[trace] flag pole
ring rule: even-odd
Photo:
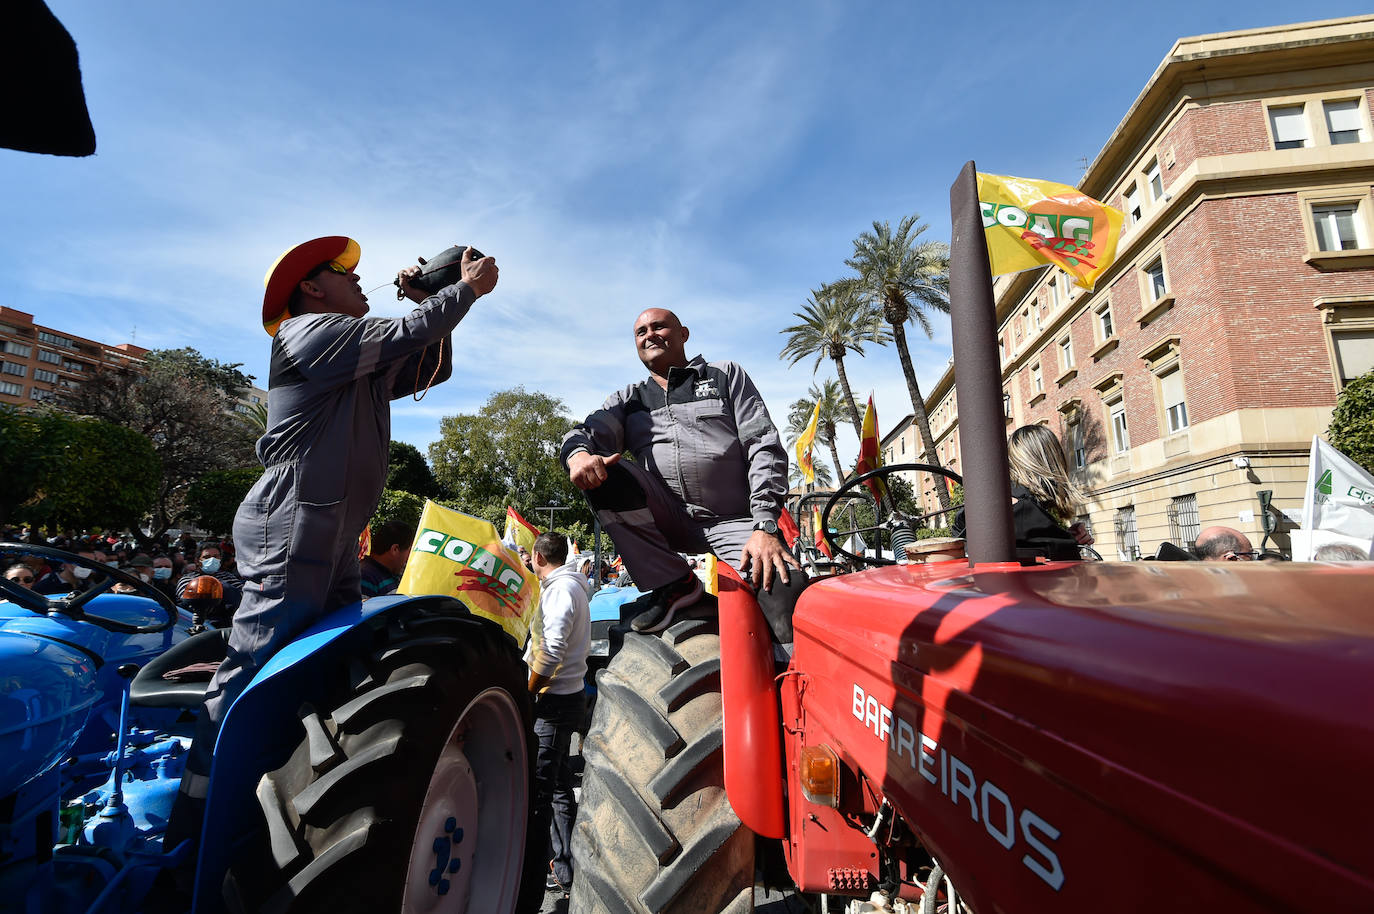
[[[972,564],[1016,561],[1016,555],[995,307],[987,245],[979,205],[975,162],[967,161],[950,192],[952,232],[951,241],[950,306],[959,426],[960,448],[963,455],[967,555]]]

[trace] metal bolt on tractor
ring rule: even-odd
[[[954,223],[951,293],[968,530],[965,559],[915,564],[890,564],[816,580],[797,603],[792,650],[777,647],[748,586],[722,564],[718,609],[681,619],[657,636],[612,631],[624,643],[598,679],[599,701],[586,741],[583,798],[574,834],[573,914],[693,914],[752,911],[755,883],[795,887],[818,910],[935,912],[1374,911],[1374,619],[1374,565],[1038,562],[1019,557],[1013,532],[991,285],[970,162],[951,192]]]
[[[93,569],[92,587],[71,597],[46,597],[0,578],[0,887],[0,910],[22,914],[183,914],[187,912],[533,912],[543,898],[543,860],[525,860],[542,842],[527,842],[533,765],[532,716],[520,653],[508,634],[447,597],[381,597],[343,608],[320,620],[264,666],[226,715],[216,746],[202,839],[164,848],[162,839],[209,674],[188,680],[163,675],[212,665],[224,657],[227,629],[191,634],[193,617],[147,583],[71,553],[7,542],[0,555],[14,560],[29,555]],[[109,593],[115,584],[128,585],[134,593]]]

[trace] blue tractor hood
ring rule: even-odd
[[[62,760],[75,743],[101,693],[96,684],[97,663],[87,651],[42,635],[0,630],[0,797],[7,796],[25,783]]]

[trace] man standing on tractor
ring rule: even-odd
[[[310,624],[335,609],[360,600],[358,541],[380,498],[386,475],[390,434],[390,401],[416,393],[451,376],[451,333],[478,297],[494,289],[499,274],[493,257],[474,258],[471,248],[463,253],[462,280],[428,297],[409,283],[421,270],[411,266],[398,274],[399,289],[420,307],[401,318],[367,318],[369,307],[355,270],[361,255],[356,240],[332,235],[296,245],[280,257],[266,275],[262,317],[265,330],[272,337],[267,428],[256,447],[265,471],[239,508],[232,529],[244,591],[228,641],[227,655],[209,686],[164,846],[199,834],[214,742],[224,714],[264,663]]]
[[[758,601],[779,642],[792,641],[791,612],[807,580],[777,531],[787,489],[787,456],[761,396],[746,372],[734,361],[710,362],[684,354],[689,331],[671,311],[654,308],[642,312],[633,325],[636,350],[650,377],[615,393],[564,438],[560,455],[573,483],[582,491],[613,540],[638,588],[652,591],[649,606],[632,621],[634,631],[653,632],[667,628],[677,610],[698,601],[704,589],[681,554],[712,553],[746,573],[758,589]],[[620,460],[626,449],[635,460]]]

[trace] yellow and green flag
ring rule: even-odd
[[[431,594],[451,596],[461,600],[475,614],[497,623],[520,644],[524,643],[536,612],[539,598],[538,578],[501,541],[492,523],[426,501],[408,562],[397,592],[412,595]]]
[[[1123,219],[1121,212],[1096,200],[1067,185],[1041,180],[977,173],[978,194],[992,275],[1015,273],[1052,264],[1066,271],[1079,287],[1090,290],[1115,260]]]
[[[817,432],[820,402],[817,402],[812,415],[806,427],[798,438],[796,444],[796,453],[799,467],[802,471],[804,479],[807,484],[815,484],[815,470],[812,446]]]

